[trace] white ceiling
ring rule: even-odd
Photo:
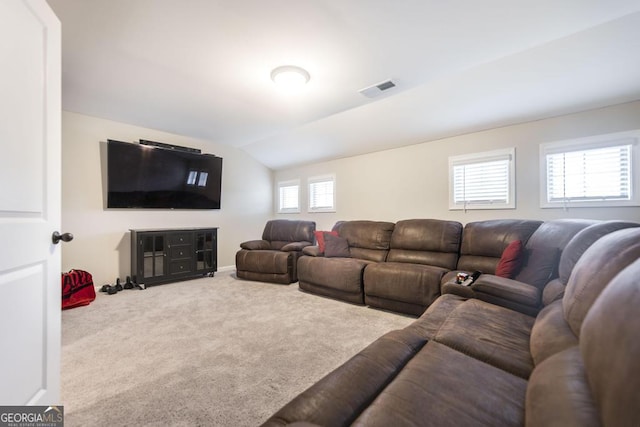
[[[244,150],[269,167],[277,170],[299,164],[366,153],[479,130],[640,99],[640,0],[547,0],[525,1],[501,0],[232,0],[47,0],[63,23],[63,109],[231,145]],[[281,65],[298,65],[308,70],[312,78],[303,91],[294,95],[280,93],[270,80],[270,70]],[[398,85],[375,99],[366,98],[357,91],[390,78]]]

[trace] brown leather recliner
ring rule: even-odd
[[[440,282],[444,274],[456,267],[463,226],[460,222],[432,219],[410,219],[396,222],[390,241],[390,249],[385,262],[371,264],[366,267],[363,280],[364,284],[365,303],[370,306],[418,316],[440,295]]]
[[[380,262],[384,262],[388,254],[391,237],[394,227],[394,223],[381,221],[357,221],[340,221],[334,225],[333,230],[337,232],[340,237],[346,239],[349,247],[349,257],[327,257],[319,252],[318,248],[306,248],[298,264],[299,274],[299,288],[303,291],[338,299],[360,305],[364,304],[363,277],[364,271],[367,265]]]
[[[314,241],[315,222],[311,221],[276,220],[267,221],[261,240],[254,240],[241,243],[241,250],[236,253],[236,264],[237,278],[286,284],[297,282],[297,261],[304,247],[312,245]]]

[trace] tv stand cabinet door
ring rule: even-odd
[[[217,229],[207,229],[205,230],[197,230],[195,233],[195,273],[201,275],[208,275],[212,276],[217,270]]]
[[[132,250],[132,270],[136,272],[133,279],[136,283],[148,285],[166,280],[167,274],[167,237],[165,233],[149,232],[133,232],[136,246],[135,255]]]

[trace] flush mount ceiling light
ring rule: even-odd
[[[302,88],[310,79],[310,74],[302,68],[295,66],[288,65],[286,66],[281,66],[274,69],[271,73],[271,78],[277,86],[286,90],[294,90]]]

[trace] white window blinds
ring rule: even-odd
[[[450,169],[450,209],[487,209],[510,208],[515,207],[513,192],[514,184],[513,163],[514,149],[505,150],[454,157],[449,159]]]
[[[541,170],[540,193],[540,207],[561,207],[638,206],[640,202],[637,189],[640,178],[638,174],[638,131],[602,135],[574,140],[540,144],[540,166]]]
[[[630,172],[631,145],[617,146],[550,154],[546,155],[547,171],[547,202],[580,201],[609,200],[630,200]]]
[[[285,182],[281,182],[278,184],[279,192],[279,213],[297,213],[300,211],[299,204],[299,181],[289,181]]]
[[[327,211],[331,212],[335,211],[335,179],[333,176],[309,178],[309,212],[318,212]]]

